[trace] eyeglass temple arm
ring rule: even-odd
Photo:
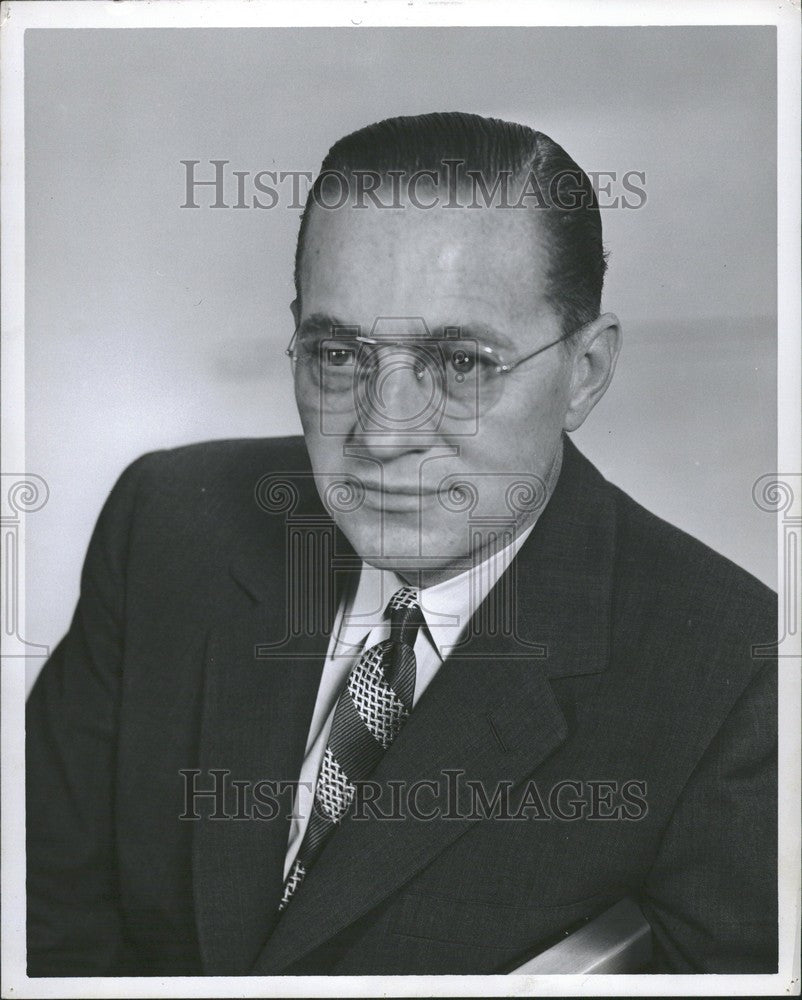
[[[539,348],[527,355],[508,364],[503,363],[498,366],[499,372],[506,373],[512,370],[524,362],[536,356],[579,333],[582,327],[565,334],[555,340]]]

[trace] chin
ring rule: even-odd
[[[375,568],[394,570],[430,571],[461,561],[468,561],[466,524],[461,532],[455,532],[455,525],[421,527],[418,516],[401,517],[385,514],[383,526],[380,518],[339,519],[338,524],[357,554]]]

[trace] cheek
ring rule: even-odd
[[[528,482],[533,475],[542,481],[546,476],[559,446],[566,409],[564,381],[555,377],[546,384],[539,384],[534,391],[531,382],[519,381],[510,385],[498,405],[484,416],[474,437],[448,442],[457,447],[460,467],[469,477],[471,471],[481,474],[476,480],[482,482],[482,493],[492,495],[490,505],[503,510],[506,487],[510,485],[510,476],[518,475]]]
[[[561,428],[567,408],[570,388],[568,370],[559,362],[541,377],[534,386],[529,382],[519,381],[512,385],[501,402],[508,403],[505,416],[515,427],[527,427],[534,431],[546,432],[557,425]]]
[[[512,385],[496,407],[479,420],[478,433],[472,442],[474,447],[491,456],[495,452],[502,454],[520,454],[535,442],[551,436],[556,428],[561,428],[565,407],[562,387],[556,380],[545,386],[538,386],[537,391],[533,391],[531,385],[521,384]]]
[[[308,424],[302,420],[305,442],[317,488],[321,497],[326,490],[331,487],[336,479],[345,476],[342,440],[321,433],[319,422],[316,416],[312,416]]]
[[[300,393],[296,382],[293,387],[296,407],[301,423],[303,432],[308,441],[313,424],[313,419],[310,407],[304,402]]]

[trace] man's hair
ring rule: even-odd
[[[461,164],[463,183],[466,176],[481,178],[482,190],[487,193],[504,173],[514,188],[523,184],[530,196],[519,199],[526,209],[538,212],[546,242],[548,261],[545,283],[546,300],[560,318],[564,334],[568,335],[599,316],[606,262],[599,209],[594,189],[587,175],[563,149],[547,135],[524,125],[462,112],[441,112],[389,118],[362,128],[338,140],[324,158],[319,175],[309,193],[301,220],[295,259],[295,287],[299,302],[301,261],[312,205],[332,206],[320,195],[326,182],[333,174],[348,178],[363,170],[386,178],[393,172],[410,177],[420,171],[432,171],[442,182],[447,162]],[[521,210],[509,209],[514,216]]]

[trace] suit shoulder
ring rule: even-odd
[[[742,567],[690,534],[647,510],[618,487],[610,485],[617,508],[618,574],[627,588],[636,588],[660,603],[663,614],[674,612],[681,615],[710,620],[718,631],[729,626],[739,632],[742,627],[752,627],[757,621],[776,626],[777,596],[775,592]]]
[[[282,437],[221,439],[205,441],[149,452],[137,459],[134,465],[141,464],[151,469],[163,472],[173,469],[178,473],[191,473],[196,470],[210,469],[223,469],[231,466],[240,467],[244,464],[269,464],[276,468],[291,468],[299,464],[305,469],[310,466],[303,437],[299,436]]]
[[[174,488],[202,486],[206,488],[219,488],[226,485],[239,487],[244,481],[253,482],[253,477],[272,472],[307,473],[310,469],[307,451],[302,436],[287,437],[230,439],[206,441],[147,453],[135,461],[126,472],[136,469],[148,485]]]
[[[182,577],[184,581],[216,572],[230,561],[233,552],[261,547],[267,554],[283,540],[285,517],[284,499],[296,495],[298,503],[313,503],[317,495],[303,438],[279,438],[215,440],[147,453],[132,463],[120,479],[129,480],[136,489],[127,489],[129,516],[123,527],[131,564],[143,579]]]
[[[184,533],[206,532],[206,536],[225,534],[226,530],[255,530],[264,516],[260,506],[260,494],[276,480],[286,480],[297,485],[301,494],[315,494],[306,446],[301,437],[214,440],[146,453],[130,465],[120,478],[112,494],[133,493],[128,483],[135,486],[134,508],[142,521],[168,532],[170,525]]]

